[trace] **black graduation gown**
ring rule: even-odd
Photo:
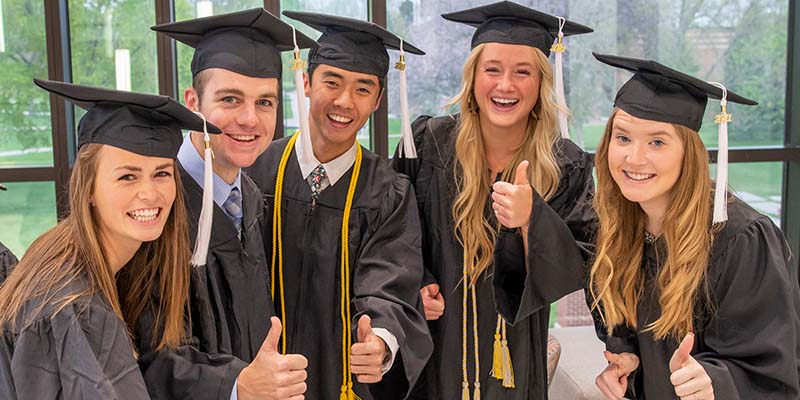
[[[0,399],[72,400],[95,399],[150,399],[135,358],[133,347],[124,321],[120,320],[105,300],[98,295],[76,299],[57,312],[52,305],[48,305],[37,315],[32,314],[44,299],[40,297],[27,302],[17,320],[22,323],[13,330],[10,325],[3,326],[0,341]],[[87,281],[82,279],[71,283],[55,298],[60,298],[83,291],[87,286]],[[25,325],[32,318],[32,323]]]
[[[695,344],[691,354],[703,367],[711,378],[716,399],[733,400],[799,399],[800,387],[798,370],[800,358],[800,290],[797,283],[797,270],[793,266],[792,256],[783,235],[768,217],[762,215],[740,200],[728,204],[729,219],[714,241],[707,274],[713,313],[709,314],[707,305],[698,303],[694,318]],[[682,337],[655,341],[652,332],[642,332],[644,327],[656,320],[661,312],[658,302],[658,292],[653,280],[665,259],[665,245],[660,239],[653,244],[645,244],[642,266],[646,272],[644,296],[637,309],[639,330],[628,328],[616,329],[613,336],[607,337],[601,324],[598,332],[610,352],[627,352],[639,355],[641,366],[630,379],[629,397],[636,399],[660,400],[678,399],[670,382],[669,362]]]
[[[5,280],[11,273],[18,260],[12,252],[2,243],[0,243],[0,284],[2,284]]]
[[[425,380],[415,391],[416,398],[449,400],[460,398],[462,387],[462,299],[463,249],[454,234],[452,207],[457,188],[453,182],[456,131],[458,116],[433,118],[423,115],[412,124],[419,159],[394,158],[393,165],[397,170],[410,176],[415,187],[423,229],[423,253],[426,276],[422,285],[438,283],[446,305],[443,317],[428,322],[434,341],[434,353],[426,369]],[[477,294],[481,394],[483,399],[547,399],[546,347],[549,316],[549,303],[561,296],[579,288],[582,282],[554,283],[539,305],[504,317],[512,325],[507,332],[516,385],[513,389],[504,388],[500,381],[490,376],[497,314],[491,278],[502,265],[498,257],[512,250],[516,252],[507,260],[513,265],[525,266],[521,238],[513,230],[502,229],[496,242],[495,261],[478,281]],[[561,264],[578,263],[571,271],[583,271],[581,256],[570,229],[582,238],[591,230],[584,227],[595,217],[590,207],[593,190],[591,157],[568,140],[560,140],[556,147],[556,157],[562,174],[557,193],[547,204],[536,194],[533,221],[537,225],[537,210],[548,210],[547,215],[556,217],[541,225],[546,232],[550,258],[539,257],[548,261],[548,268],[560,268]],[[474,387],[474,348],[470,317],[468,331],[467,371],[471,392]],[[518,286],[526,280],[516,275],[514,285]],[[520,308],[517,294],[516,308]],[[492,200],[487,199],[487,208]]]
[[[241,179],[243,206],[241,241],[231,219],[215,203],[211,236],[206,266],[193,267],[191,278],[191,339],[188,344],[174,351],[153,352],[151,342],[152,312],[143,316],[137,329],[138,343],[142,353],[140,361],[152,398],[229,399],[235,381],[242,369],[255,357],[270,327],[270,318],[274,313],[270,294],[268,273],[262,235],[264,210],[261,192],[244,172]],[[202,206],[202,189],[186,171],[180,168],[189,219],[191,242],[194,243],[197,232],[197,223]]]
[[[419,227],[412,187],[407,178],[396,173],[378,156],[362,148],[363,158],[350,216],[349,242],[351,289],[351,323],[353,343],[357,341],[356,331],[358,318],[365,313],[370,316],[373,328],[385,328],[397,338],[399,349],[393,367],[379,384],[362,385],[353,377],[355,393],[363,399],[379,399],[404,398],[408,387],[416,381],[430,354],[432,346],[428,330],[420,310],[419,287],[422,276]],[[341,282],[340,269],[341,224],[345,201],[352,174],[352,168],[338,181],[321,192],[315,207],[311,208],[309,184],[301,175],[296,153],[293,149],[286,168],[283,186],[282,223],[283,260],[286,315],[282,317],[287,330],[287,353],[303,354],[309,360],[306,399],[338,399],[342,382],[342,325],[340,317]],[[278,164],[289,138],[274,141],[264,155],[268,169],[260,170],[255,182],[264,190],[268,213],[266,226],[271,236],[275,181]],[[275,308],[280,311],[280,298],[276,289]],[[271,241],[265,247],[271,258]]]

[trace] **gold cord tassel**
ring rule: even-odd
[[[465,382],[462,382],[462,400],[470,400],[470,398],[469,385],[467,381],[463,381]]]
[[[501,332],[502,317],[498,315],[496,330],[494,335],[493,352],[493,358],[492,369],[489,375],[499,380],[504,379],[504,373],[502,359]]]
[[[474,400],[479,400],[481,399],[480,384],[480,383],[476,381],[475,386],[473,397]]]
[[[501,355],[503,375],[502,382],[503,387],[508,388],[514,388],[515,386],[513,366],[508,345],[507,336],[507,330],[505,321],[502,321],[502,326]]]

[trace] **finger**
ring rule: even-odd
[[[691,397],[695,393],[701,392],[705,387],[704,383],[699,379],[693,379],[680,385],[675,386],[675,392],[677,396],[682,397],[688,396]]]
[[[684,366],[691,356],[690,355],[692,349],[694,344],[694,334],[690,332],[684,338],[680,344],[678,348],[673,354],[670,360],[669,364],[670,372],[674,372]]]
[[[308,361],[306,357],[302,355],[298,354],[289,354],[284,356],[288,369],[292,371],[302,370],[304,371],[308,366]]]
[[[440,293],[440,289],[439,285],[434,283],[434,284],[427,285],[429,295],[433,297],[441,296]]]
[[[425,300],[424,303],[424,307],[426,311],[435,314],[441,314],[444,310],[444,306],[443,302],[431,299],[429,300]]]
[[[351,361],[351,369],[353,373],[379,373],[382,365],[382,361],[380,357],[376,355],[372,354],[370,355],[352,356]]]
[[[371,320],[368,315],[364,314],[360,318],[358,322],[358,330],[357,332],[358,342],[366,342],[371,335],[374,335],[372,331],[371,324]]]
[[[530,185],[527,175],[527,171],[529,164],[528,160],[524,160],[517,166],[514,181],[514,185]]]
[[[356,377],[358,382],[367,384],[376,383],[380,382],[382,378],[382,375],[378,374],[364,374],[358,375],[357,373]]]
[[[307,390],[307,384],[303,381],[299,381],[285,386],[279,389],[281,393],[276,393],[281,398],[295,398],[292,396],[302,396]]]
[[[287,395],[292,395],[301,394],[305,392],[305,390],[299,392],[300,385],[305,383],[307,379],[307,374],[305,370],[298,371],[292,371],[283,373],[282,375],[278,376],[277,381],[280,387],[288,389],[295,388],[294,390],[286,390]]]
[[[378,339],[379,340],[370,340],[363,342],[356,343],[351,346],[351,354],[354,358],[357,355],[377,355],[381,353],[385,346],[382,340]]]
[[[271,326],[259,352],[270,353],[278,353],[278,345],[281,337],[282,331],[282,327],[281,322],[279,318],[273,316],[270,320],[271,322]]]
[[[606,370],[597,377],[595,382],[597,387],[606,398],[612,400],[617,400],[621,398],[624,393],[624,389],[618,387],[619,383],[614,380],[613,376],[614,374]],[[618,395],[619,392],[623,393]]]
[[[619,363],[620,355],[607,351],[603,351],[604,356],[609,363]]]
[[[513,184],[506,182],[505,182],[500,181],[496,182],[492,185],[493,193],[498,193],[504,195],[506,195],[512,192],[514,188],[515,188]]]

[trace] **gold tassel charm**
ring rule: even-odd
[[[469,384],[467,381],[463,381],[465,382],[462,382],[462,400],[470,400]]]
[[[506,388],[514,388],[515,386],[514,371],[507,339],[507,330],[505,321],[502,321],[502,325],[501,356],[502,372],[503,370],[502,385]]]
[[[498,315],[496,330],[494,336],[492,365],[492,369],[489,375],[499,380],[502,380],[504,376],[502,361],[501,329],[501,323],[502,319],[500,315]]]
[[[481,399],[480,384],[480,383],[476,381],[475,386],[473,397],[473,400],[479,400]]]

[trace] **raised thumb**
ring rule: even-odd
[[[690,353],[694,345],[694,334],[690,332],[684,338],[677,349],[672,356],[669,364],[670,372],[674,372],[682,367],[690,358]]]
[[[514,185],[530,185],[527,174],[527,171],[529,164],[528,160],[524,160],[518,165],[516,171],[514,181]]]
[[[358,322],[357,337],[358,335],[358,342],[366,342],[368,336],[372,335],[371,320],[368,315],[364,314],[360,318]]]
[[[271,326],[269,331],[261,347],[260,351],[265,352],[271,352],[278,353],[278,345],[281,337],[282,331],[282,326],[281,322],[279,318],[272,316],[270,322],[271,320]]]

